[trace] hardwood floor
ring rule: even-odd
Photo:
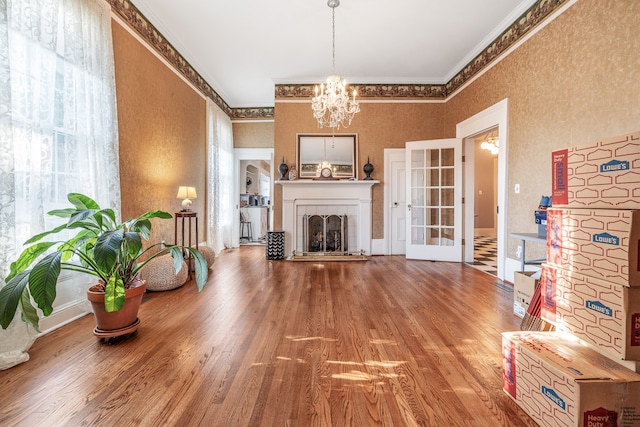
[[[135,336],[113,345],[102,344],[92,333],[94,319],[88,315],[37,340],[30,351],[31,361],[0,373],[0,425],[5,426],[385,426],[535,426],[534,422],[507,397],[501,389],[501,331],[519,330],[520,320],[512,314],[513,288],[498,282],[496,278],[464,264],[411,261],[396,256],[374,257],[365,262],[306,262],[266,261],[263,246],[245,246],[220,254],[211,273],[210,281],[200,295],[192,283],[174,291],[146,294],[140,313],[141,325]]]

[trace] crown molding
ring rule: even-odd
[[[188,81],[195,87],[205,96],[209,98],[229,116],[233,118],[233,110],[222,98],[172,45],[147,19],[129,0],[107,0],[113,11],[125,22],[146,42],[184,77]]]
[[[475,77],[527,34],[570,0],[538,0],[507,29],[503,32],[459,72],[445,84],[351,84],[352,87],[357,89],[359,99],[386,99],[445,100],[458,89]],[[220,96],[129,0],[107,0],[113,10],[134,30],[196,88],[209,98],[233,120],[272,120],[274,116],[274,107],[240,108],[231,108]],[[314,93],[314,84],[275,84],[275,100],[313,97]]]

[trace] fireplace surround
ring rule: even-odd
[[[285,256],[289,259],[299,259],[324,257],[325,259],[354,257],[365,257],[371,254],[371,200],[372,186],[380,182],[373,180],[364,181],[352,180],[320,181],[307,180],[296,180],[292,181],[279,181],[275,183],[282,186],[282,226],[285,236]],[[344,247],[342,251],[327,250],[317,251],[308,251],[305,232],[305,217],[315,216],[323,217],[336,216],[344,217],[344,227],[342,239]]]

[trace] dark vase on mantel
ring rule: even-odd
[[[373,173],[374,168],[372,164],[370,164],[369,159],[369,157],[368,156],[367,162],[363,167],[363,171],[365,172],[366,176],[364,179],[365,180],[373,180],[373,178],[371,176],[372,171]]]
[[[279,180],[288,180],[288,178],[287,173],[289,169],[287,163],[286,165],[285,160],[283,156],[282,162],[278,167],[278,169],[281,175],[280,176]]]

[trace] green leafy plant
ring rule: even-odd
[[[62,269],[94,275],[105,289],[105,311],[111,312],[120,310],[124,305],[126,289],[132,285],[141,269],[151,260],[169,252],[173,258],[176,273],[183,267],[184,255],[182,246],[154,244],[144,248],[142,239],[149,240],[153,218],[172,219],[171,214],[157,210],[150,211],[121,224],[117,223],[113,209],[103,209],[92,199],[79,193],[70,193],[67,198],[73,207],[51,211],[48,215],[67,219],[67,222],[53,229],[34,236],[25,242],[26,248],[11,266],[9,274],[5,280],[6,285],[0,290],[0,323],[5,330],[14,318],[19,304],[22,312],[22,319],[31,324],[38,330],[38,313],[32,302],[33,301],[46,317],[52,313],[58,278]],[[197,288],[201,291],[208,279],[208,265],[202,254],[194,248],[185,247],[194,261]],[[66,230],[75,231],[73,237],[60,241],[42,241],[45,237],[55,235]]]

